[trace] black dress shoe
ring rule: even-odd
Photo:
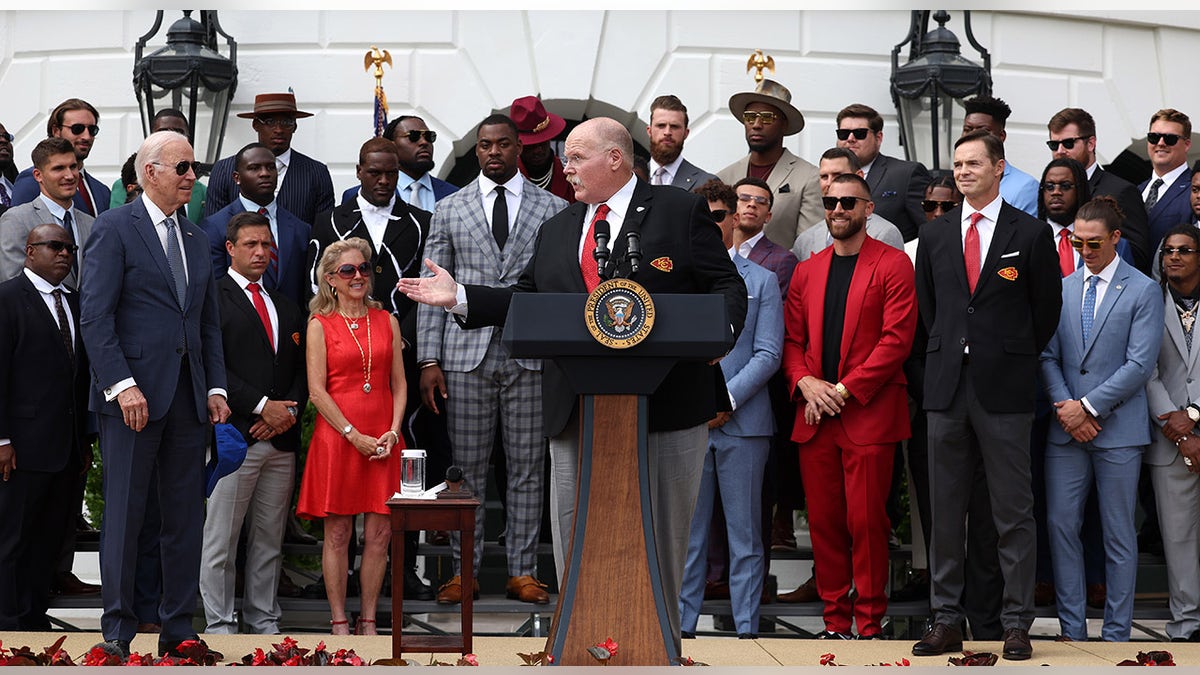
[[[681,639],[695,639],[696,635],[692,632],[686,631],[681,631]]]
[[[856,640],[881,640],[885,637],[880,633],[871,633],[869,634],[861,634],[857,636]]]
[[[745,640],[758,640],[758,635],[753,633],[738,633],[738,639]]]
[[[1027,630],[1013,627],[1005,630],[1003,638],[1004,642],[1003,653],[1003,658],[1007,660],[1026,660],[1032,657],[1032,648]]]
[[[952,651],[960,651],[962,647],[962,633],[958,627],[943,623],[936,623],[925,635],[922,639],[913,646],[912,653],[916,656],[935,656]]]
[[[93,649],[98,648],[107,653],[118,657],[122,659],[127,659],[130,654],[130,642],[125,640],[115,639],[111,639],[95,644]]]
[[[99,594],[102,586],[83,582],[73,572],[69,572],[61,572],[56,575],[53,592],[61,595],[74,596]]]
[[[822,640],[853,640],[854,638],[853,634],[826,630],[819,633],[815,636],[815,639]]]
[[[404,571],[403,584],[403,596],[405,600],[411,600],[428,601],[434,599],[434,592],[431,586],[426,583],[413,569],[407,569]]]

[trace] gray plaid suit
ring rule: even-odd
[[[541,360],[511,359],[500,341],[501,330],[491,327],[464,331],[443,308],[421,305],[417,311],[418,362],[437,360],[444,372],[449,397],[445,406],[454,462],[463,469],[467,484],[477,495],[484,492],[486,472],[498,421],[501,427],[507,464],[506,551],[510,576],[536,575],[536,546],[541,518],[544,453],[541,395]],[[565,201],[523,179],[522,197],[503,253],[497,246],[483,206],[479,180],[437,203],[424,255],[449,271],[460,283],[502,287],[514,284],[532,256],[541,224],[567,206]],[[483,506],[476,511],[475,542],[483,541]],[[459,574],[459,540],[456,534],[450,540],[455,555],[454,572]],[[482,546],[476,546],[473,558],[477,575],[482,559]]]

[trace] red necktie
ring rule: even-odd
[[[600,204],[589,226],[589,230],[585,239],[580,259],[581,272],[586,286],[589,293],[599,285],[600,281],[598,266],[593,254],[595,235],[595,225],[598,221],[606,219],[611,209],[606,204]]]
[[[98,215],[94,205],[88,188],[86,184],[86,176],[82,171],[80,172],[78,190],[80,196],[86,206],[86,212],[90,215],[94,217]]]
[[[251,291],[253,303],[265,330],[273,351],[275,347],[274,336],[268,311],[266,304],[262,296],[259,284],[255,282],[250,282],[247,287]]]
[[[278,267],[278,248],[273,236],[270,246],[269,254],[271,271],[277,279]],[[258,213],[269,219],[268,210],[264,207],[259,207]]]
[[[964,239],[964,259],[967,279],[970,292],[974,293],[979,279],[981,264],[979,233],[977,227],[978,222],[984,218],[982,213],[976,212],[970,215],[970,223]]]
[[[1073,252],[1069,239],[1071,231],[1064,227],[1060,232],[1058,246],[1058,253],[1060,261],[1060,270],[1064,278],[1070,275],[1075,269],[1075,264]]]

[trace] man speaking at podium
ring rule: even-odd
[[[747,290],[721,241],[721,235],[702,197],[668,186],[651,186],[633,177],[633,142],[626,128],[611,118],[593,118],[578,125],[565,140],[566,174],[578,200],[543,224],[534,255],[515,286],[504,288],[460,285],[432,260],[425,263],[433,276],[401,280],[397,287],[418,302],[447,307],[466,328],[503,324],[513,292],[587,293],[600,284],[600,270],[593,255],[595,223],[606,220],[611,232],[612,252],[604,269],[606,276],[630,278],[654,293],[722,293],[734,340],[742,329],[747,307]],[[731,406],[722,375],[714,363],[678,362],[648,400],[651,501],[661,577],[672,634],[678,644],[680,628],[678,602],[692,512],[697,497],[708,433],[707,421]],[[574,515],[578,451],[577,397],[559,368],[546,360],[543,375],[544,431],[550,438],[555,563],[561,578]],[[628,255],[630,234],[639,235],[642,261],[634,273]]]

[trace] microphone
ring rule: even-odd
[[[593,256],[597,264],[599,277],[603,280],[608,277],[606,267],[610,254],[608,247],[608,242],[610,238],[610,225],[607,220],[598,220],[594,225],[594,238],[596,246],[593,252]]]
[[[638,273],[639,268],[639,264],[642,258],[642,253],[640,247],[640,232],[635,228],[629,228],[627,235],[627,249],[626,258],[630,264],[630,274]]]

